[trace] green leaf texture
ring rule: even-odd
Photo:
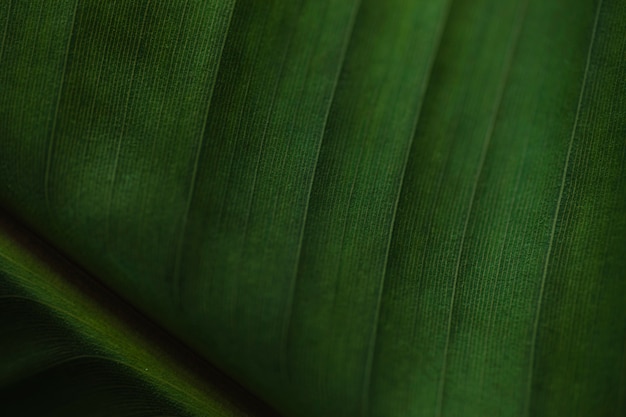
[[[1,0],[0,9],[0,207],[6,211],[0,232],[0,354],[0,398],[12,399],[13,415],[113,415],[274,415],[313,417],[626,416],[626,3],[622,0],[180,0],[55,0]],[[34,391],[42,398],[37,404],[19,404]],[[74,403],[63,399],[66,392],[77,392]]]
[[[0,213],[0,330],[3,337],[0,347],[0,398],[4,415],[17,416],[196,416],[200,415],[223,416],[275,416],[271,410],[214,368],[172,339],[160,329],[140,316],[122,301],[13,221],[4,213]]]

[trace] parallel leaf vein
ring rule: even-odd
[[[558,220],[560,214],[568,170],[574,141],[577,131],[584,96],[586,89],[593,48],[595,42],[599,19],[603,3],[603,0],[599,0],[589,44],[585,68],[580,90],[576,113],[569,141],[568,148],[563,169],[560,188],[552,223],[551,231],[542,274],[535,316],[532,333],[529,370],[527,381],[527,392],[525,408],[525,414],[530,416],[530,401],[532,394],[532,384],[536,351],[538,329],[544,295],[546,281],[555,238]]]
[[[287,342],[293,311],[293,305],[299,271],[301,263],[304,234],[308,218],[308,214],[313,187],[319,165],[319,161],[322,147],[326,134],[326,130],[331,110],[335,101],[335,96],[339,83],[340,76],[345,65],[345,61],[348,49],[357,18],[358,13],[361,7],[362,0],[357,0],[352,12],[348,29],[345,36],[340,60],[340,64],[333,81],[333,85],[329,102],[324,119],[313,164],[314,167],[312,176],[309,181],[299,239],[293,275],[288,292],[286,305],[285,316],[283,323],[280,359],[281,368],[283,372],[287,372]]]
[[[479,183],[485,163],[489,147],[492,139],[504,96],[506,85],[510,75],[513,61],[521,33],[526,14],[528,0],[524,0],[519,18],[512,34],[510,47],[508,49],[503,74],[498,87],[496,99],[489,125],[484,140],[477,171],[472,188],[462,233],[461,240],[455,263],[455,269],[453,277],[452,290],[448,312],[446,338],[443,353],[443,364],[441,370],[437,401],[437,415],[441,416],[443,412],[443,406],[449,348],[450,340],[452,329],[453,313],[456,299],[460,268],[467,232]]]
[[[441,42],[448,23],[452,6],[453,0],[449,0],[446,4],[434,41],[435,45],[429,61],[427,65],[428,67],[420,89],[422,95],[415,110],[415,118],[413,122],[410,139],[405,152],[405,159],[402,166],[402,170],[393,206],[386,245],[383,266],[383,271],[379,283],[371,334],[365,366],[365,375],[363,384],[361,401],[362,413],[366,414],[370,414],[370,396],[372,375],[374,358],[377,346],[378,333],[379,329],[379,322],[386,276],[388,267],[388,261],[391,249],[398,209],[404,185],[408,163],[413,147],[422,109],[423,101],[428,87],[434,64],[439,55]]]
[[[189,215],[193,198],[196,188],[197,175],[201,156],[205,141],[206,131],[213,95],[213,90],[216,78],[222,68],[221,65],[226,41],[230,32],[235,3],[234,1],[230,7],[224,35],[222,37],[222,41],[219,47],[219,57],[217,61],[217,67],[209,91],[210,94],[206,108],[204,120],[195,151],[194,160],[187,197],[179,230],[179,234],[176,249],[173,278],[174,301],[180,297],[180,280],[182,253]]]
[[[55,107],[53,114],[52,124],[50,137],[48,141],[48,145],[46,155],[46,163],[44,177],[44,196],[47,209],[50,210],[50,197],[49,193],[50,183],[50,174],[53,155],[53,151],[55,144],[57,123],[59,110],[65,84],[68,61],[69,61],[69,54],[74,34],[74,30],[78,6],[80,0],[76,0],[72,14],[68,39],[65,49],[64,56],[64,62],[61,75],[61,79],[59,89],[57,95]]]

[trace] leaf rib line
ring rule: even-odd
[[[463,228],[460,246],[455,264],[455,270],[453,278],[451,299],[448,311],[446,337],[443,354],[443,360],[437,397],[437,416],[442,416],[443,412],[443,404],[446,381],[447,368],[453,313],[455,305],[460,269],[461,260],[470,219],[473,211],[473,207],[480,179],[481,178],[488,151],[495,129],[503,100],[507,82],[510,75],[514,58],[521,35],[522,29],[526,15],[528,0],[524,0],[521,9],[519,18],[513,32],[509,49],[506,58],[504,71],[499,85],[495,103],[490,122],[485,137],[479,163],[471,193],[470,200]]]
[[[294,36],[289,36],[286,47],[281,59],[276,83],[274,86],[269,106],[263,127],[258,154],[255,163],[254,174],[248,199],[248,206],[246,210],[246,215],[243,227],[243,234],[239,254],[240,260],[244,258],[245,245],[248,238],[250,220],[257,190],[257,183],[259,175],[259,171],[264,154],[266,150],[266,145],[268,134],[268,128],[273,115],[276,98],[281,86],[280,82],[283,77],[288,56],[293,46],[292,41]],[[238,287],[235,285],[233,297],[231,301],[232,305],[237,305],[238,296]],[[231,311],[230,320],[230,324],[233,329],[236,325],[236,320],[235,311]],[[244,263],[240,261],[238,264],[235,272],[234,277],[239,277]],[[299,11],[301,12],[305,4],[301,1]]]
[[[302,104],[303,100],[300,100],[290,120],[294,125],[298,125],[299,117],[297,116],[301,114]],[[307,59],[305,80],[309,79],[313,70],[312,62],[314,53],[310,53]],[[278,201],[281,193],[276,193],[274,198],[271,218],[269,224],[273,224],[275,219],[275,215],[278,210]],[[289,152],[284,152],[282,155],[281,161],[279,165],[281,172],[284,168]],[[327,18],[330,9],[329,2],[325,2],[323,17]],[[331,102],[329,102],[326,107],[326,112],[321,131],[324,131],[326,119]],[[314,45],[318,45],[322,36],[322,31],[319,31],[315,39]],[[293,147],[294,138],[293,137],[288,141],[289,148]],[[308,193],[306,194],[305,211],[308,204]],[[331,93],[331,97],[334,90],[334,84]],[[313,168],[315,171],[315,158]],[[321,139],[317,141],[319,145]]]
[[[227,169],[224,170],[228,172],[228,178],[232,178],[233,174],[233,167],[236,153],[234,150],[239,148],[241,142],[241,138],[248,136],[249,124],[243,122],[241,127],[233,129],[236,133],[235,140],[232,153],[231,151]],[[248,101],[248,97],[250,93],[250,86],[252,82],[253,72],[248,72],[244,82],[245,86],[242,103],[246,103]],[[227,203],[228,191],[221,200],[220,204],[217,225],[223,225],[223,219]],[[236,117],[237,120],[243,120],[245,111],[245,106],[242,104]],[[257,46],[254,50],[254,56],[250,62],[257,62],[260,48],[258,43]],[[265,20],[261,33],[265,33],[267,20]]]
[[[146,4],[138,33],[139,37],[133,55],[133,61],[129,84],[124,104],[124,114],[119,134],[117,138],[115,156],[113,164],[113,171],[108,195],[107,210],[105,229],[105,245],[109,245],[111,221],[111,212],[113,204],[113,200],[115,193],[115,185],[118,175],[120,155],[121,155],[122,144],[128,117],[128,110],[131,99],[132,90],[135,83],[136,72],[138,64],[137,61],[138,55],[142,45],[147,17],[151,4],[152,0],[148,0]]]
[[[383,264],[383,271],[379,285],[368,351],[366,359],[364,374],[364,380],[362,389],[361,408],[361,413],[364,415],[371,415],[370,403],[371,391],[371,384],[373,369],[374,358],[378,342],[379,322],[384,289],[388,266],[388,261],[391,249],[397,216],[397,213],[404,185],[408,165],[414,144],[424,101],[434,65],[439,55],[443,36],[446,30],[451,12],[453,0],[448,0],[445,7],[439,28],[435,37],[434,48],[421,88],[422,96],[415,111],[415,117],[412,128],[410,139],[407,148],[395,200],[394,202]]]
[[[11,15],[13,4],[13,0],[10,0],[9,3],[7,12],[7,16],[1,42],[0,43],[0,62],[2,62],[3,56],[4,54],[6,41]]]
[[[232,20],[236,2],[234,0],[228,13],[228,20],[220,47],[220,54],[217,63],[217,68],[211,84],[209,93],[210,95],[205,113],[204,120],[200,134],[194,157],[194,163],[191,176],[189,189],[179,231],[174,267],[173,282],[173,298],[175,302],[179,303],[180,293],[180,273],[182,257],[182,249],[186,233],[189,214],[196,187],[197,174],[198,170],[201,152],[204,146],[204,140],[213,97],[215,82],[222,68],[221,64],[226,42],[231,28]]]
[[[586,63],[575,116],[564,165],[559,192],[552,224],[550,237],[542,274],[534,322],[532,332],[529,369],[527,381],[527,392],[525,406],[525,415],[530,415],[530,405],[532,393],[532,385],[536,353],[536,349],[538,329],[541,313],[543,300],[554,240],[556,233],[557,225],[560,212],[573,145],[579,122],[583,99],[586,89],[591,59],[597,31],[599,19],[602,10],[603,0],[599,0],[597,8],[586,59]]]
[[[314,168],[308,187],[305,205],[299,238],[293,277],[290,284],[282,332],[281,351],[280,365],[281,372],[287,372],[287,355],[286,348],[293,311],[293,305],[297,283],[298,273],[301,263],[304,234],[308,218],[308,213],[312,192],[313,186],[319,165],[319,160],[323,143],[326,136],[326,130],[331,110],[335,101],[335,96],[339,82],[340,76],[344,68],[348,47],[350,43],[359,11],[363,0],[357,0],[349,21],[349,26],[345,36],[341,54],[341,61],[333,82],[333,86],[323,123],[320,137],[313,164]]]
[[[51,130],[51,135],[48,141],[48,146],[46,152],[46,163],[44,175],[44,197],[47,209],[50,210],[50,197],[49,193],[50,183],[50,173],[54,146],[56,141],[56,130],[59,110],[66,79],[66,75],[70,49],[74,35],[74,31],[77,12],[80,0],[76,0],[73,9],[68,39],[65,50],[65,54],[62,72],[61,79],[54,111]]]
[[[261,163],[266,149],[266,144],[268,136],[268,129],[271,123],[272,117],[274,114],[274,108],[279,91],[281,87],[281,83],[288,57],[293,47],[293,36],[289,36],[284,53],[281,57],[276,84],[274,86],[266,118],[263,124],[263,129],[258,154],[255,162],[254,175],[253,175],[251,188],[243,231],[242,246],[240,252],[240,257],[243,257],[244,248],[248,235],[250,219],[252,214],[252,209],[257,191],[257,185]],[[300,15],[305,4],[301,0],[297,14]],[[239,274],[242,264],[241,261],[238,265],[237,277]]]
[[[524,163],[526,159],[529,139],[525,137],[523,150],[520,159],[520,165],[510,203],[510,207],[507,217],[503,239],[498,252],[497,263],[494,269],[496,276],[495,282],[492,289],[489,304],[489,312],[487,322],[487,328],[482,343],[483,347],[482,354],[482,358],[485,358],[484,363],[481,369],[479,383],[480,391],[482,391],[484,386],[484,381],[485,371],[488,365],[487,358],[489,336],[493,334],[494,311],[495,297],[499,288],[498,282],[498,278],[501,274],[503,268],[502,263],[504,256],[504,252],[507,242],[512,219],[518,197],[517,195],[524,171]]]
[[[174,73],[179,72],[179,64],[176,59],[176,54],[172,53],[169,58],[169,66],[174,69],[170,71],[165,84],[164,91],[169,92],[174,78]],[[189,5],[189,0],[186,0],[182,8],[181,17],[178,27],[174,45],[179,45],[183,30],[183,25],[188,13]],[[146,211],[146,198],[140,198],[140,203],[138,213],[140,212],[137,230],[144,230],[145,221],[147,216]],[[159,108],[156,119],[156,123],[154,127],[154,132],[159,132],[163,118],[166,99],[162,99]],[[154,160],[155,149],[157,141],[153,140],[148,155],[148,160]],[[187,42],[185,42],[182,49],[184,51],[187,46]]]

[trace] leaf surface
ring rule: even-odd
[[[187,347],[223,371],[284,414],[303,416],[622,416],[626,411],[626,98],[626,4],[620,0],[569,1],[491,0],[199,1],[58,1],[54,8],[42,1],[10,0],[0,6],[0,85],[7,86],[0,100],[0,202],[5,209],[118,296],[118,302],[140,312],[187,346],[173,352],[162,372],[196,387],[182,372]],[[53,321],[65,287],[59,287],[54,303],[35,293],[13,264],[5,260],[3,278],[12,295],[30,293],[37,311],[24,316]],[[171,399],[171,390],[142,372],[131,373],[129,384],[148,383],[176,409],[203,415],[203,405],[183,396]],[[86,346],[108,337],[71,324],[62,326],[63,340],[91,340]],[[236,403],[227,383],[209,376],[199,378],[227,388],[211,391],[202,404]],[[124,332],[115,340],[132,351],[162,344],[159,339],[133,340]],[[89,301],[100,289],[82,297],[93,324],[117,321],[116,313],[103,319]],[[57,353],[33,346],[34,364],[57,360]],[[44,272],[32,277],[42,289],[53,278]],[[235,412],[267,412],[256,402]],[[12,312],[15,300],[0,303]],[[63,378],[63,370],[42,378]]]
[[[0,218],[0,329],[3,338],[0,347],[0,398],[4,412],[14,416],[46,415],[53,416],[135,416],[139,415],[198,416],[273,416],[274,412],[218,371],[140,315],[116,296],[73,265],[2,212]]]

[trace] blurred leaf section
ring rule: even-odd
[[[235,416],[266,417],[276,415],[270,409],[145,319],[83,272],[78,270],[2,212],[0,216],[0,332],[3,336],[0,342],[0,399],[3,411],[12,416],[155,416]]]

